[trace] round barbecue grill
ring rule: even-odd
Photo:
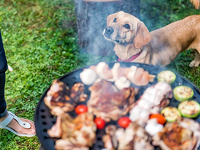
[[[44,92],[37,106],[34,117],[36,129],[36,134],[42,146],[45,150],[55,150],[54,146],[55,144],[55,140],[57,139],[52,138],[47,134],[47,130],[48,130],[54,125],[56,121],[56,117],[52,115],[51,114],[49,108],[45,105],[44,100],[45,97],[50,87]],[[89,68],[87,67],[82,67],[84,68],[77,69],[71,72],[66,74],[63,76],[59,78],[59,80],[65,83],[70,88],[76,83],[81,82],[79,75],[83,70],[85,68]],[[180,85],[185,85],[191,87],[194,91],[194,95],[192,99],[200,103],[200,92],[198,88],[194,86],[191,82],[179,75],[175,73],[176,74],[176,78],[175,82],[171,85],[172,87],[173,88]],[[155,75],[164,70],[168,70],[165,68],[144,64],[139,63],[127,62],[120,62],[120,66],[123,67],[131,67],[132,65],[143,68],[145,70],[149,72],[150,74]],[[102,141],[102,137],[105,131],[101,130],[97,130],[97,134],[96,141],[93,146],[90,150],[100,150],[104,148],[103,142]],[[157,77],[156,79],[155,77],[154,82],[150,82],[147,86],[139,87],[139,94],[137,94],[136,99],[137,100],[142,94],[146,88],[157,83]],[[178,101],[173,98],[172,98],[169,105],[172,106],[177,107],[179,103]],[[85,86],[85,90],[84,93],[88,95],[88,99],[89,98],[90,92],[88,89],[89,86]],[[108,64],[111,69],[115,63],[116,62],[109,62],[111,63],[106,63]],[[70,112],[70,116],[74,117],[76,116],[75,112]],[[199,117],[195,119],[196,121],[200,123],[200,115]],[[112,121],[111,123],[117,125],[117,122]],[[79,102],[83,104],[87,102]],[[200,147],[197,149],[200,150]],[[154,148],[157,149],[159,148]]]

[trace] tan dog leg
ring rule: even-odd
[[[200,63],[200,54],[196,49],[195,52],[195,59],[191,62],[189,66],[192,67],[198,67]]]

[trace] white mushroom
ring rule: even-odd
[[[115,85],[119,90],[123,90],[122,89],[130,87],[130,81],[125,77],[121,77],[115,81]]]
[[[80,78],[83,83],[87,85],[92,85],[90,84],[94,83],[95,79],[96,81],[97,75],[94,70],[90,69],[84,69],[86,70],[82,70],[84,71],[80,73]]]
[[[149,120],[148,121],[146,127],[145,125],[145,130],[152,136],[154,136],[155,135],[161,131],[162,131],[163,127],[163,125],[159,124],[158,125],[157,119],[151,119]]]

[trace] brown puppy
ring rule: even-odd
[[[169,64],[183,51],[187,49],[194,49],[196,56],[194,60],[190,63],[189,67],[198,67],[200,63],[200,15],[195,15],[187,17],[184,19],[170,24],[162,28],[153,31],[149,33],[147,27],[137,18],[127,13],[121,11],[114,14],[109,15],[107,18],[107,26],[104,31],[103,34],[106,39],[111,41],[115,43],[114,50],[120,61],[130,61],[143,63],[156,65],[160,65],[165,66]]]

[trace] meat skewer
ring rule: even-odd
[[[89,67],[88,69],[84,69],[80,76],[81,79],[84,84],[89,85],[93,84],[98,77],[112,82],[121,82],[117,80],[121,80],[122,77],[127,79],[130,82],[138,86],[144,86],[148,84],[149,82],[153,82],[155,77],[155,75],[150,75],[149,72],[145,71],[143,68],[139,68],[135,66],[131,66],[129,69],[128,67],[124,68],[120,67],[120,63],[115,63],[112,69],[109,68],[108,64],[104,63],[106,62],[101,62],[94,66],[94,65]],[[122,89],[121,87],[120,89]]]

